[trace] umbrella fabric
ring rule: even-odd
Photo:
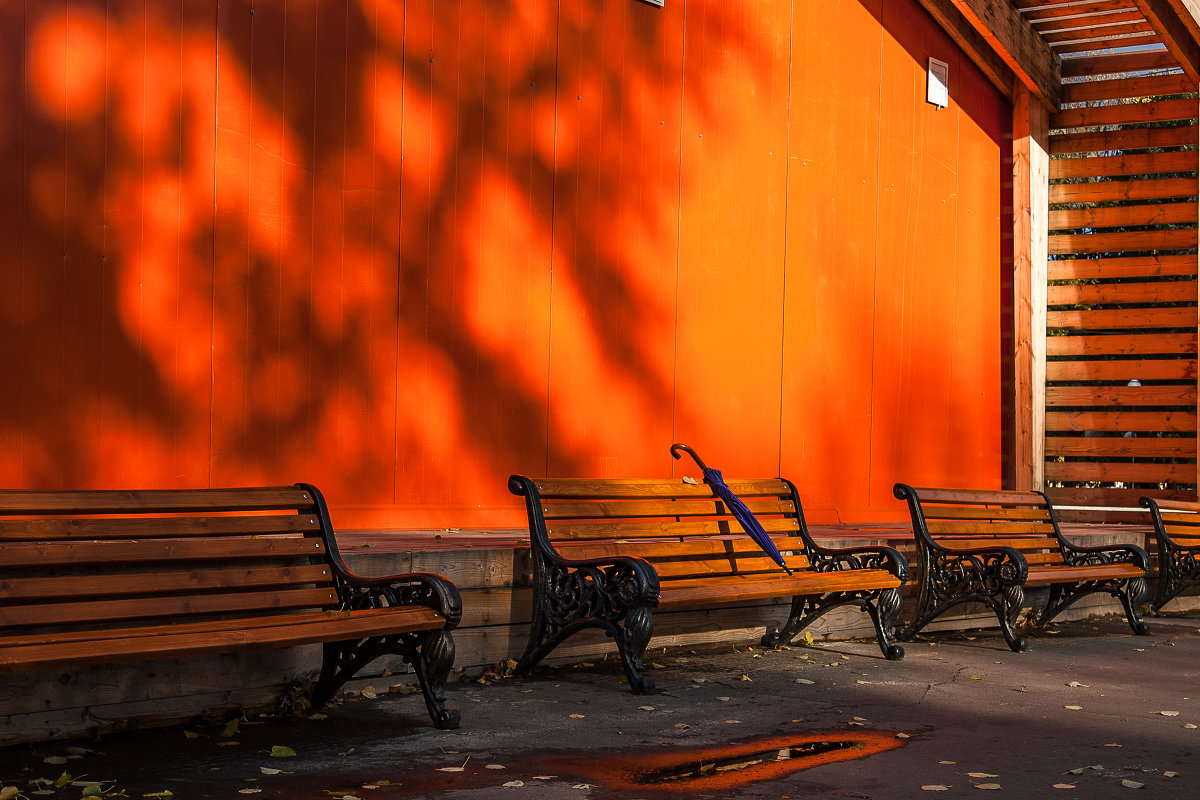
[[[722,473],[716,469],[703,467],[703,479],[726,505],[745,531],[760,547],[771,558],[791,576],[792,572],[787,566],[781,554],[770,537],[755,516],[740,498],[735,495],[723,479]]]

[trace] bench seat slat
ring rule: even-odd
[[[645,480],[595,479],[543,479],[535,482],[542,499],[565,498],[596,499],[609,498],[637,498],[641,499],[681,497],[704,498],[713,496],[712,488],[698,479],[696,484],[689,484],[680,479]],[[730,479],[726,483],[734,493],[742,498],[758,496],[786,497],[791,491],[781,479],[747,480]]]
[[[994,548],[1002,546],[1011,547],[1020,551],[1034,551],[1050,549],[1057,553],[1060,549],[1058,541],[1053,538],[1033,537],[994,538],[990,537],[983,538],[973,535],[960,537],[952,536],[939,536],[937,540],[939,544],[950,549],[965,549]]]
[[[731,512],[723,502],[707,498],[694,500],[608,501],[591,502],[571,501],[544,503],[542,513],[547,520],[568,519],[644,518],[667,517],[729,516]],[[755,514],[783,514],[794,510],[790,502],[773,499],[761,499],[750,498],[744,499],[747,507]]]
[[[807,572],[791,577],[777,573],[771,576],[731,576],[675,581],[661,588],[659,608],[681,609],[712,604],[732,604],[778,597],[790,597],[798,595],[818,595],[835,592],[883,589],[900,586],[900,581],[887,570],[855,570],[854,571],[821,573]]]
[[[312,584],[332,585],[332,575],[328,567],[322,564],[298,564],[282,567],[227,569],[196,569],[188,571],[138,573],[120,572],[111,574],[14,577],[3,579],[4,595],[8,601],[45,600],[81,600],[89,598],[109,598],[122,595],[136,595],[154,603],[157,595],[170,595],[200,590],[242,590],[254,587]]]
[[[708,537],[726,534],[745,535],[739,523],[733,519],[703,521],[619,522],[585,523],[577,524],[570,521],[556,522],[549,526],[549,533],[555,541],[596,539],[603,540],[619,539]],[[800,525],[795,518],[760,518],[760,522],[767,533],[795,533]]]
[[[337,593],[331,588],[273,590],[272,591],[187,595],[149,599],[138,599],[32,604],[6,604],[0,608],[0,627],[26,627],[42,625],[50,626],[67,619],[77,624],[84,624],[167,617],[196,616],[254,610],[264,611],[337,606]]]
[[[674,559],[737,555],[765,556],[758,544],[743,533],[726,539],[709,538],[703,539],[698,538],[681,541],[644,541],[571,542],[560,543],[559,552],[574,559],[631,556],[641,557],[656,563],[659,559]],[[773,537],[773,541],[781,551],[800,550],[804,545],[803,540],[797,537]]]
[[[376,614],[349,613],[344,616],[313,614],[281,624],[262,626],[259,619],[227,620],[224,627],[182,633],[168,626],[127,630],[125,636],[118,638],[103,636],[90,641],[73,635],[62,641],[47,640],[42,643],[0,647],[0,672],[64,666],[176,657],[180,655],[224,652],[290,645],[300,645],[385,635],[401,630],[434,630],[445,626],[445,619],[432,609],[416,605],[384,609]]]
[[[1043,585],[1055,583],[1135,578],[1145,574],[1137,565],[1120,563],[1107,565],[1089,565],[1077,567],[1058,565],[1030,565],[1026,585]]]
[[[180,540],[75,542],[40,544],[6,544],[3,551],[5,568],[117,563],[205,561],[234,559],[298,557],[309,556],[316,558],[324,557],[325,549],[322,540],[311,537],[292,537],[231,540]]]
[[[267,535],[319,531],[320,523],[314,514],[288,514],[284,515],[166,517],[160,516],[113,518],[70,518],[0,519],[0,542],[177,538],[230,535]]]
[[[0,490],[0,514],[10,515],[59,514],[75,515],[168,512],[190,513],[201,507],[211,512],[295,509],[314,510],[315,502],[311,493],[294,486],[241,489],[153,490],[128,490],[34,491]]]

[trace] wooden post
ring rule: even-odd
[[[1048,152],[1049,112],[1026,88],[1018,86],[1014,90],[1013,127],[1014,321],[1014,437],[1015,449],[1014,458],[1015,490],[1043,489],[1044,483],[1045,391],[1049,157]]]

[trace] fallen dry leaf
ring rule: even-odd
[[[583,783],[577,784],[572,786],[571,788],[576,789],[582,789],[584,790],[593,788],[592,784]]]
[[[1187,723],[1182,726],[1182,727],[1186,729],[1196,729],[1197,727],[1195,724],[1191,723]]]
[[[558,777],[555,775],[540,775],[536,776],[533,776],[532,780],[552,780]]]
[[[1177,777],[1179,773],[1172,771],[1164,771],[1163,776],[1167,778],[1172,778]]]
[[[447,767],[437,768],[437,771],[452,772],[463,772],[465,771],[464,767],[458,766],[454,766],[452,767]]]
[[[1068,710],[1082,710],[1082,707],[1077,705],[1065,705],[1064,708]]]
[[[978,772],[968,772],[967,775],[973,778],[995,778],[1000,776],[996,774]]]
[[[793,681],[797,684],[808,685],[815,685],[815,681],[809,679],[801,678],[797,678]]]
[[[911,735],[906,733],[897,733],[895,738],[906,739],[911,738]]]
[[[569,715],[569,718],[576,719],[582,719],[586,717],[584,716],[586,715],[573,713]]]
[[[1178,716],[1181,713],[1178,711],[1159,711],[1154,713],[1156,713],[1163,716],[1172,717]]]
[[[261,793],[263,789],[255,788],[244,788],[238,790],[238,793],[243,794],[254,794]]]
[[[983,676],[973,675],[968,677],[971,680],[979,681],[983,680]]]
[[[491,770],[503,770],[507,768],[503,765],[495,764],[487,764],[484,768]]]
[[[287,746],[281,746],[277,745],[272,747],[269,755],[272,757],[294,757],[298,754],[293,749]]]
[[[1059,783],[1055,783],[1052,788],[1059,789],[1072,789],[1076,788],[1076,784]]]
[[[1089,685],[1081,683],[1077,681],[1072,681],[1066,684],[1066,685],[1070,687],[1077,688],[1090,688]]]
[[[234,718],[227,723],[220,735],[225,738],[231,738],[238,730],[240,721],[238,718]]]
[[[264,767],[260,767],[260,773],[267,775],[275,775],[280,774],[284,771],[278,769]]]
[[[741,724],[743,723],[739,720],[733,719],[729,719],[725,720],[726,725],[727,724]]]
[[[748,682],[752,682],[752,680],[748,675],[744,674],[743,674],[740,679],[742,681]]]
[[[367,699],[376,699],[378,695],[376,689],[371,685],[367,685],[360,692],[361,696]]]
[[[1121,780],[1121,785],[1125,788],[1135,789],[1139,789],[1144,788],[1145,784],[1143,783],[1127,779]]]
[[[720,702],[726,702],[730,700],[731,698],[727,696],[719,696],[714,699]]]
[[[937,784],[938,785],[924,785],[920,788],[925,791],[948,791],[950,788],[950,786]]]
[[[1002,789],[1002,785],[995,783],[982,783],[974,785],[976,789],[987,790],[998,790]]]
[[[525,785],[523,781],[517,780],[512,780],[501,785],[505,788],[519,788]]]

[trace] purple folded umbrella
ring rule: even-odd
[[[790,575],[794,574],[786,564],[783,557],[771,538],[754,515],[741,499],[737,497],[724,481],[722,474],[719,470],[707,467],[695,451],[685,444],[678,443],[671,445],[671,455],[677,459],[681,458],[679,451],[687,452],[702,470],[704,481],[725,504],[744,530],[759,546],[771,558]]]

